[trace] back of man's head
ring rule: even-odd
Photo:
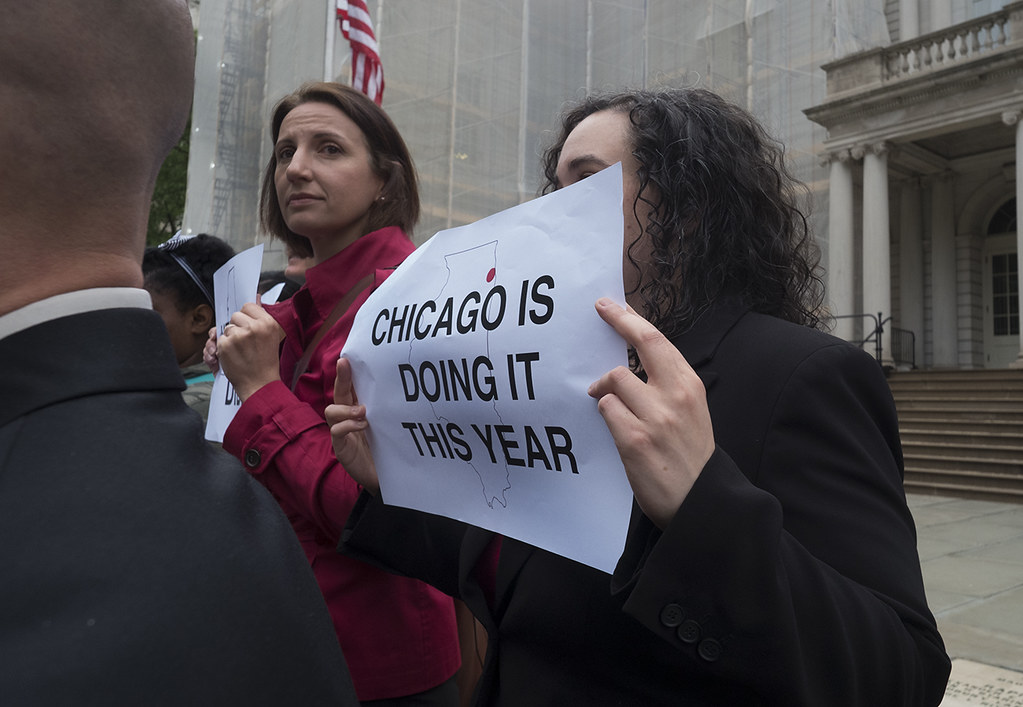
[[[163,160],[182,134],[191,101],[194,60],[194,40],[186,0],[0,0],[0,156],[7,177],[0,193],[0,248],[20,266],[0,276],[5,284],[24,274],[34,260],[59,258],[71,251],[86,257],[99,251],[140,260],[153,184]]]

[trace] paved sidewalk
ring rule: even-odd
[[[917,525],[919,550],[927,597],[951,658],[968,660],[1023,672],[1023,504],[992,502],[909,494],[908,501]]]

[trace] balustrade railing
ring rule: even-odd
[[[1008,11],[1004,10],[890,46],[884,50],[882,58],[886,79],[895,79],[945,67],[1006,46],[1011,41],[1013,28]]]
[[[1023,3],[1017,0],[992,13],[946,28],[887,46],[864,51],[838,59],[823,66],[827,74],[828,95],[834,96],[874,86],[913,78],[940,70],[996,56],[1000,53],[1016,50],[1023,45]]]

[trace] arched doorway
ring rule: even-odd
[[[1016,200],[1012,198],[1002,204],[993,215],[987,226],[982,255],[984,272],[984,360],[986,368],[1004,368],[1016,361],[1020,350],[1018,272],[1016,241]]]

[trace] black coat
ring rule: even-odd
[[[50,320],[0,340],[0,700],[6,705],[356,705],[350,678],[320,592],[291,528],[276,502],[227,455],[202,440],[201,420],[181,400],[184,387],[160,316],[142,309],[109,309]]]
[[[902,458],[894,403],[879,364],[858,348],[819,332],[723,304],[675,343],[704,380],[718,448],[668,528],[663,533],[635,508],[626,546],[613,577],[511,539],[503,539],[494,607],[489,607],[472,570],[493,534],[434,516],[388,507],[364,497],[349,521],[341,550],[424,579],[465,600],[491,635],[478,703],[489,705],[863,705],[934,705],[940,702],[951,666],[924,595],[914,527],[902,487]]]

